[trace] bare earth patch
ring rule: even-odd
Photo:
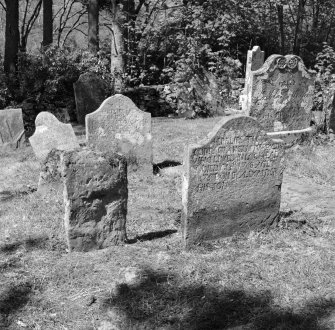
[[[289,152],[282,192],[282,219],[279,226],[266,231],[231,237],[204,244],[187,253],[182,248],[180,228],[181,200],[181,182],[180,171],[164,175],[164,171],[145,180],[133,174],[129,176],[129,195],[127,225],[128,243],[121,247],[115,247],[88,253],[67,253],[64,236],[62,191],[52,191],[43,196],[32,189],[25,194],[13,193],[11,198],[0,202],[0,329],[197,329],[335,329],[335,241],[334,237],[335,219],[334,160],[335,146],[330,144],[321,146],[305,146]],[[206,120],[153,120],[154,160],[155,164],[168,160],[181,162],[185,145],[205,137],[216,122],[214,118]],[[39,168],[30,148],[2,155],[0,163],[1,191],[17,192],[28,186],[36,188]]]

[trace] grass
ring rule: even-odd
[[[206,243],[192,251],[183,251],[179,227],[181,210],[181,179],[179,174],[155,176],[145,179],[130,174],[127,226],[129,243],[123,246],[85,253],[67,253],[64,234],[62,192],[51,191],[44,195],[34,192],[38,177],[38,165],[30,148],[1,155],[0,168],[0,189],[12,192],[11,197],[0,202],[0,329],[187,329],[197,330],[208,329],[335,329],[335,246],[334,229],[335,213],[333,184],[335,145],[329,144],[317,146],[308,145],[289,152],[282,196],[283,218],[278,227],[265,231],[239,235]],[[153,121],[154,162],[159,163],[168,160],[178,162],[182,161],[184,146],[205,137],[215,123],[214,119],[190,121],[172,119]]]

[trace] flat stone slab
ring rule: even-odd
[[[235,117],[224,118],[219,122],[206,139],[199,144],[189,146],[186,152],[184,161],[185,171],[183,180],[182,197],[183,210],[182,219],[183,240],[187,249],[205,240],[215,239],[268,226],[275,222],[279,213],[283,170],[283,144],[281,140],[275,141],[268,137],[262,127],[255,119],[245,116],[233,116]]]
[[[71,124],[65,124],[60,122],[55,116],[48,112],[40,112],[36,118],[35,123],[36,128],[35,133],[28,139],[33,149],[36,156],[40,161],[44,161],[49,153],[53,149],[62,150],[66,151],[73,150],[80,147],[72,127]]]
[[[68,246],[70,251],[87,251],[97,249],[105,248],[112,245],[117,245],[123,243],[126,239],[126,220],[128,195],[127,180],[127,166],[125,158],[119,155],[110,153],[103,153],[86,149],[68,151],[61,153],[61,171],[64,184],[64,194],[65,214],[64,221]]]
[[[152,146],[151,123],[151,114],[140,110],[129,98],[120,94],[116,94],[103,102],[98,110],[86,116],[86,133],[87,145],[91,147],[104,152],[108,151],[122,154],[126,157],[129,167],[152,175]]]
[[[271,55],[260,69],[252,72],[252,94],[249,115],[257,119],[265,129],[270,132],[277,131],[284,131],[305,129],[309,127],[312,117],[314,86],[315,77],[316,73],[307,70],[301,58],[294,55]]]
[[[25,139],[25,133],[24,129],[22,113],[22,109],[5,109],[0,111],[0,149],[8,147],[13,149],[22,147],[24,143]]]

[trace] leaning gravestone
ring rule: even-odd
[[[268,138],[262,127],[255,119],[245,116],[236,116],[228,118],[223,118],[213,130],[205,141],[198,145],[189,146],[184,159],[185,172],[183,183],[182,198],[183,206],[182,225],[184,242],[187,248],[204,240],[214,239],[231,235],[237,232],[245,232],[271,225],[276,220],[279,213],[283,167],[283,150],[281,140],[273,140]]]
[[[252,72],[257,70],[261,68],[264,63],[264,51],[261,51],[260,47],[258,46],[254,46],[252,50],[248,50],[247,57],[246,67],[245,80],[245,84],[244,88],[243,93],[240,97],[240,102],[242,111],[246,113],[247,112],[251,102],[251,95],[252,81],[253,75],[252,77]]]
[[[123,243],[126,239],[126,219],[128,194],[127,181],[127,166],[125,158],[119,155],[110,153],[103,153],[87,149],[71,151],[62,153],[61,160],[61,171],[64,184],[65,226],[67,240],[69,251],[85,251],[102,248]]]
[[[103,152],[110,151],[122,154],[127,158],[128,166],[145,174],[152,174],[152,148],[151,125],[151,114],[139,110],[135,104],[127,97],[120,94],[117,94],[104,101],[98,110],[86,116],[86,127],[87,145]]]
[[[3,149],[7,147],[12,148],[17,148],[22,147],[25,140],[25,134],[23,123],[22,113],[22,109],[5,109],[0,111],[0,149]]]
[[[257,119],[267,131],[276,131],[299,130],[309,127],[312,117],[313,100],[315,73],[307,71],[300,57],[293,55],[272,55],[266,61],[261,69],[253,72],[252,91],[252,96],[249,115]]]
[[[36,118],[35,123],[36,129],[34,135],[29,138],[29,141],[34,151],[37,158],[42,161],[45,160],[48,154],[52,149],[65,150],[73,150],[80,147],[76,137],[71,124],[65,124],[58,121],[56,117],[50,113],[46,112],[40,112]]]
[[[108,88],[106,82],[93,72],[89,72],[81,75],[78,80],[73,84],[74,88],[76,107],[77,116],[77,120],[79,124],[85,124],[85,116],[88,114],[93,112],[98,109],[101,104],[105,99],[108,92]]]

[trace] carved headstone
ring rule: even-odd
[[[138,170],[146,174],[152,174],[152,147],[151,124],[151,114],[139,110],[133,102],[127,97],[120,94],[117,94],[104,101],[98,110],[86,116],[86,128],[87,144],[91,147],[104,152],[109,151],[119,153],[125,156],[128,163],[128,167]]]
[[[47,156],[52,149],[65,150],[73,150],[80,147],[76,137],[71,124],[65,124],[60,122],[55,116],[50,113],[46,112],[40,112],[36,118],[35,123],[36,129],[34,135],[29,138],[29,141],[32,147],[37,158],[42,161],[46,159]]]
[[[279,131],[304,129],[310,126],[312,115],[315,72],[307,71],[300,57],[293,55],[272,55],[266,61],[261,69],[253,72],[252,93],[252,97],[249,116],[256,118],[267,131]]]
[[[98,109],[101,104],[105,99],[107,97],[108,89],[106,82],[93,72],[88,72],[81,75],[78,80],[74,84],[74,89],[76,106],[77,118],[78,123],[85,125],[85,116],[88,114],[93,112]]]
[[[240,97],[240,102],[242,111],[246,113],[247,112],[251,102],[252,77],[252,71],[255,71],[261,68],[264,62],[264,51],[261,51],[261,50],[259,46],[254,46],[252,50],[248,50],[247,57],[246,67],[245,80],[245,84],[244,88],[243,93]]]
[[[189,146],[184,159],[185,169],[182,194],[183,209],[182,222],[183,236],[186,248],[205,240],[214,239],[231,235],[237,232],[245,232],[271,225],[277,219],[280,205],[280,195],[283,171],[283,150],[281,140],[273,140],[267,137],[266,133],[255,119],[245,116],[236,116],[228,118],[223,118],[204,141],[198,145]]]
[[[103,153],[86,149],[64,152],[61,154],[61,169],[64,185],[65,223],[65,227],[68,246],[70,251],[85,251],[102,248],[123,243],[126,239],[126,222],[128,191],[127,184],[127,166],[125,158],[119,155],[108,153]]]
[[[25,140],[25,134],[23,123],[22,113],[22,109],[5,109],[0,111],[0,149],[8,147],[13,148],[17,148],[22,147]]]

